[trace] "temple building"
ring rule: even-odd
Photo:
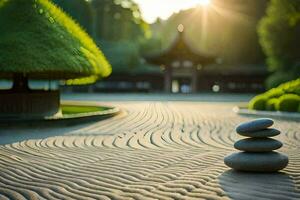
[[[232,93],[236,92],[243,93],[256,93],[264,91],[264,82],[269,73],[264,65],[254,64],[237,64],[223,63],[221,59],[216,56],[207,55],[195,50],[187,41],[184,34],[184,27],[180,24],[178,27],[178,35],[176,38],[168,48],[155,54],[144,56],[145,60],[149,63],[159,66],[163,70],[164,82],[162,83],[164,86],[164,91],[168,93],[186,93],[209,92],[221,92],[225,93],[229,92]]]
[[[184,28],[181,23],[178,27],[178,36],[169,48],[156,54],[145,56],[146,62],[157,65],[162,67],[164,71],[164,87],[165,92],[171,93],[194,93],[198,91],[198,73],[205,65],[214,63],[216,60],[216,58],[196,51],[190,47],[187,43],[184,38]]]
[[[178,32],[177,36],[167,48],[161,49],[161,45],[152,45],[145,51],[141,51],[140,38],[146,38],[149,30],[146,23],[142,19],[138,6],[131,0],[95,0],[89,1],[75,0],[71,2],[58,0],[53,0],[59,5],[83,26],[101,48],[104,54],[112,66],[113,70],[112,75],[105,79],[100,81],[93,85],[83,86],[65,87],[66,91],[83,92],[143,92],[192,93],[199,92],[246,93],[258,93],[264,91],[264,82],[269,74],[265,65],[260,59],[253,59],[256,50],[241,49],[241,51],[245,52],[242,61],[238,59],[242,56],[233,54],[229,60],[222,52],[233,51],[237,53],[240,49],[232,49],[236,46],[227,46],[223,49],[212,56],[199,51],[194,47],[202,45],[195,45],[187,35],[183,25],[178,26]],[[159,27],[153,30],[153,34],[158,34],[157,36],[162,33]],[[157,53],[153,54],[145,54],[157,48]],[[251,59],[247,60],[248,53]],[[172,38],[172,33],[167,35]]]

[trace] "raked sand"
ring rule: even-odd
[[[291,160],[288,167],[280,173],[264,174],[234,172],[224,165],[223,160],[224,156],[234,151],[232,144],[240,138],[234,131],[236,125],[251,118],[238,116],[231,111],[233,104],[214,103],[178,102],[127,102],[115,103],[125,111],[121,114],[111,119],[76,128],[64,129],[63,134],[56,130],[41,129],[33,131],[42,139],[27,140],[0,146],[0,199],[121,199],[237,199],[244,200],[273,199],[300,199],[300,125],[295,122],[275,120],[275,127],[281,130],[282,134],[275,138],[285,143],[280,152],[287,154]],[[17,138],[16,134],[31,135],[30,130],[24,130],[20,133],[15,133],[16,129],[0,131],[0,139],[9,132]]]

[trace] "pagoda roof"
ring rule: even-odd
[[[188,60],[194,63],[204,65],[215,63],[216,57],[206,54],[200,52],[192,48],[186,41],[184,37],[184,33],[179,31],[177,36],[174,41],[173,41],[169,47],[159,52],[144,56],[147,62],[152,64],[159,65],[163,65],[167,66],[174,62],[175,61],[183,61]]]

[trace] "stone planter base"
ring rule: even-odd
[[[128,113],[116,107],[104,106],[100,104],[94,102],[72,101],[62,101],[60,105],[79,106],[97,106],[102,107],[107,109],[102,111],[90,112],[71,114],[63,114],[62,112],[58,112],[56,115],[41,117],[14,117],[0,116],[0,131],[2,127],[4,129],[13,127],[24,128],[41,128],[46,127],[48,128],[53,127],[57,128],[59,127],[63,127],[76,126],[82,124],[96,122],[102,120],[121,114],[124,116]]]
[[[34,90],[18,92],[11,90],[7,90],[5,91],[0,91],[0,116],[10,117],[17,118],[39,118],[43,117],[52,116],[59,112],[60,102],[59,91],[52,91]]]

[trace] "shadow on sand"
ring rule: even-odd
[[[75,131],[79,130],[82,128],[97,122],[93,122],[93,123],[88,123],[70,126],[59,127],[53,126],[38,125],[38,124],[34,125],[28,124],[30,125],[23,124],[25,125],[6,126],[8,125],[2,126],[0,123],[0,145],[4,145],[33,139],[33,140],[44,139],[50,137],[69,135],[72,135],[72,132]]]
[[[225,192],[227,196],[234,200],[257,200],[261,199],[268,200],[266,199],[279,200],[287,200],[300,199],[300,191],[296,191],[296,187],[291,177],[284,173],[252,173],[240,172],[232,170],[228,170],[220,175],[218,178],[221,187]]]

